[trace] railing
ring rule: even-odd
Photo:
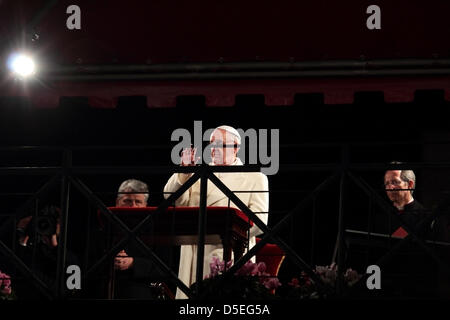
[[[106,261],[111,260],[128,241],[134,238],[141,251],[151,259],[161,270],[165,271],[176,285],[191,298],[194,294],[160,258],[144,243],[138,238],[139,232],[151,222],[150,218],[143,220],[136,228],[130,229],[111,212],[100,197],[79,177],[86,176],[98,178],[113,175],[127,176],[134,175],[156,176],[176,172],[195,173],[180,189],[158,204],[157,212],[162,212],[199,179],[201,186],[197,267],[197,281],[201,280],[203,273],[204,222],[206,205],[206,183],[208,179],[221,191],[264,232],[263,238],[226,272],[233,273],[256,254],[267,242],[273,242],[282,248],[288,258],[298,269],[306,272],[321,287],[323,283],[313,270],[313,255],[306,260],[292,241],[286,241],[286,235],[280,233],[288,227],[295,228],[292,221],[310,212],[308,207],[316,200],[318,195],[327,190],[333,190],[338,197],[338,205],[335,211],[337,218],[335,256],[338,266],[342,266],[338,271],[337,292],[342,295],[347,289],[343,287],[343,280],[345,249],[344,242],[349,194],[349,185],[353,184],[369,197],[371,203],[379,206],[395,218],[395,214],[391,205],[379,194],[384,191],[370,185],[360,174],[367,171],[380,173],[380,181],[385,169],[409,169],[413,170],[436,169],[450,169],[450,162],[430,162],[420,161],[394,165],[383,163],[352,162],[350,149],[358,144],[331,145],[340,152],[340,161],[333,163],[303,163],[288,165],[280,165],[280,175],[298,173],[321,174],[315,187],[304,190],[305,195],[297,202],[294,197],[288,197],[283,200],[291,204],[291,210],[285,211],[279,216],[271,216],[270,212],[276,212],[277,208],[272,204],[268,214],[271,220],[267,226],[230,190],[212,173],[217,172],[243,172],[259,171],[259,166],[221,167],[204,165],[193,167],[151,166],[73,166],[73,153],[85,149],[81,148],[3,148],[1,152],[16,152],[20,150],[61,152],[62,159],[60,164],[49,166],[0,166],[0,177],[23,176],[34,180],[41,176],[47,176],[47,181],[33,192],[18,192],[8,191],[8,186],[4,184],[1,196],[9,198],[13,195],[20,197],[30,196],[18,206],[12,207],[8,219],[15,224],[22,217],[26,215],[26,210],[37,205],[39,199],[50,193],[53,187],[58,190],[61,213],[61,226],[57,256],[56,285],[53,289],[16,255],[14,245],[12,249],[0,240],[0,253],[11,260],[22,274],[29,276],[42,293],[50,299],[63,299],[65,290],[65,267],[68,241],[67,236],[70,225],[69,214],[71,195],[76,190],[92,205],[100,210],[109,221],[129,236],[117,243],[91,266],[82,272],[84,282]],[[406,226],[402,226],[410,234],[376,262],[381,266],[385,265],[400,248],[412,240],[428,254],[450,269],[435,253],[432,248]],[[444,197],[426,220],[421,222],[422,227],[450,207],[450,200]],[[275,196],[277,187],[270,187],[271,197]],[[317,226],[314,219],[317,211],[312,208],[313,226]],[[8,226],[4,220],[0,228],[1,233]],[[359,281],[359,286],[364,284],[367,275]],[[324,145],[311,145],[307,148],[320,148]],[[139,152],[140,148],[132,148],[134,152]],[[295,235],[291,234],[287,238],[292,239]],[[362,148],[368,146],[361,143]]]

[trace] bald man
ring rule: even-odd
[[[236,173],[214,173],[231,191],[247,191],[236,193],[236,196],[266,224],[268,220],[269,197],[268,190],[268,178],[261,172],[248,172]],[[223,165],[227,166],[244,165],[237,155],[241,142],[241,138],[237,130],[232,127],[224,125],[216,128],[210,136],[212,162],[209,165]],[[197,245],[183,245],[180,252],[179,277],[189,288],[196,280]],[[237,207],[215,185],[208,181],[207,190],[207,206],[226,206]],[[174,202],[176,206],[199,206],[200,196],[200,179]],[[172,193],[178,190],[193,174],[175,173],[170,177],[164,189],[166,199]],[[222,259],[223,250],[221,245],[205,245],[203,277],[209,274],[209,264],[213,256]],[[196,156],[197,149],[183,149],[181,157],[181,166],[194,166],[200,158]],[[249,248],[256,244],[255,236],[262,232],[255,224],[250,231]],[[188,298],[181,290],[177,289],[176,299]]]

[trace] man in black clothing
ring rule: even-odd
[[[409,235],[408,229],[422,240],[429,240],[432,235],[432,221],[426,221],[431,212],[428,210],[413,197],[414,190],[416,185],[416,178],[413,170],[387,170],[384,176],[384,185],[387,196],[392,204],[394,213],[390,212],[384,212],[384,217],[374,224],[379,229],[374,231],[389,235],[395,238],[404,238]],[[396,252],[384,266],[385,284],[384,288],[391,294],[398,297],[429,297],[435,294],[436,279],[434,277],[436,270],[436,263],[430,255],[418,244],[414,241],[411,241],[401,249]],[[392,247],[396,242],[389,243]]]
[[[444,224],[437,219],[431,219],[431,211],[425,207],[414,198],[414,191],[416,187],[416,176],[412,170],[387,170],[384,174],[384,190],[391,206],[381,203],[380,210],[375,210],[369,217],[367,230],[371,233],[366,237],[349,243],[349,248],[348,264],[354,268],[363,270],[369,265],[378,263],[382,273],[381,282],[381,291],[374,290],[367,294],[377,296],[403,298],[427,298],[436,297],[438,288],[437,276],[445,277],[443,266],[436,258],[443,256],[443,252],[446,248],[429,242],[429,240],[446,241],[440,234]],[[390,251],[401,241],[405,241],[395,251]],[[401,164],[396,161],[390,164]],[[425,243],[420,244],[417,238]],[[411,236],[404,240],[407,236]]]
[[[430,228],[431,222],[419,228],[419,223],[426,218],[429,213],[418,201],[414,199],[413,194],[415,188],[416,180],[415,173],[411,170],[389,170],[385,172],[384,180],[384,184],[387,195],[395,209],[396,216],[388,215],[388,223],[382,232],[393,236],[403,238],[409,234],[402,226],[403,225],[408,227],[418,235],[422,237],[428,236]]]
[[[53,206],[46,206],[40,210],[37,216],[28,215],[22,218],[14,225],[14,220],[10,220],[5,231],[1,239],[6,241],[19,259],[50,289],[51,294],[55,294],[56,290],[56,280],[60,227],[60,208]],[[14,277],[14,289],[19,300],[29,300],[44,299],[45,297],[41,290],[33,284],[29,276],[21,273],[11,261],[7,261],[9,274]],[[80,265],[78,257],[69,249],[67,249],[64,270],[70,265]],[[63,298],[77,297],[78,294],[76,290],[70,290],[66,289],[63,293]],[[14,243],[10,243],[11,239]]]
[[[146,257],[139,249],[133,238],[125,248],[118,253],[114,260],[115,280],[114,298],[123,299],[157,299],[166,298],[167,289],[162,281],[166,276],[160,271],[149,257]],[[116,202],[116,207],[142,208],[147,206],[149,194],[148,186],[144,182],[134,179],[130,179],[125,181],[120,185]],[[167,262],[168,258],[168,251],[163,251],[163,249],[157,247],[152,249],[161,259]]]

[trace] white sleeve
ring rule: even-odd
[[[253,189],[255,191],[264,191],[262,192],[255,192],[251,193],[249,204],[249,209],[257,214],[255,215],[267,225],[268,221],[269,201],[269,193],[268,180],[267,176],[261,173],[261,174],[256,175],[255,182]],[[250,230],[250,237],[253,237],[259,234],[264,233],[254,224]],[[255,212],[262,212],[258,213]]]
[[[169,179],[164,188],[164,198],[167,199],[171,194],[172,193],[176,192],[192,175],[193,174],[186,174],[174,173]],[[187,206],[189,205],[189,201],[191,190],[191,188],[190,188],[185,192],[175,201],[175,205],[178,206]]]

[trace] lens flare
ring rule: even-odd
[[[22,54],[16,54],[18,53],[11,55],[9,59],[8,60],[8,66],[11,71],[16,74],[22,77],[28,77],[34,74],[36,69],[35,64],[32,58],[28,55]]]

